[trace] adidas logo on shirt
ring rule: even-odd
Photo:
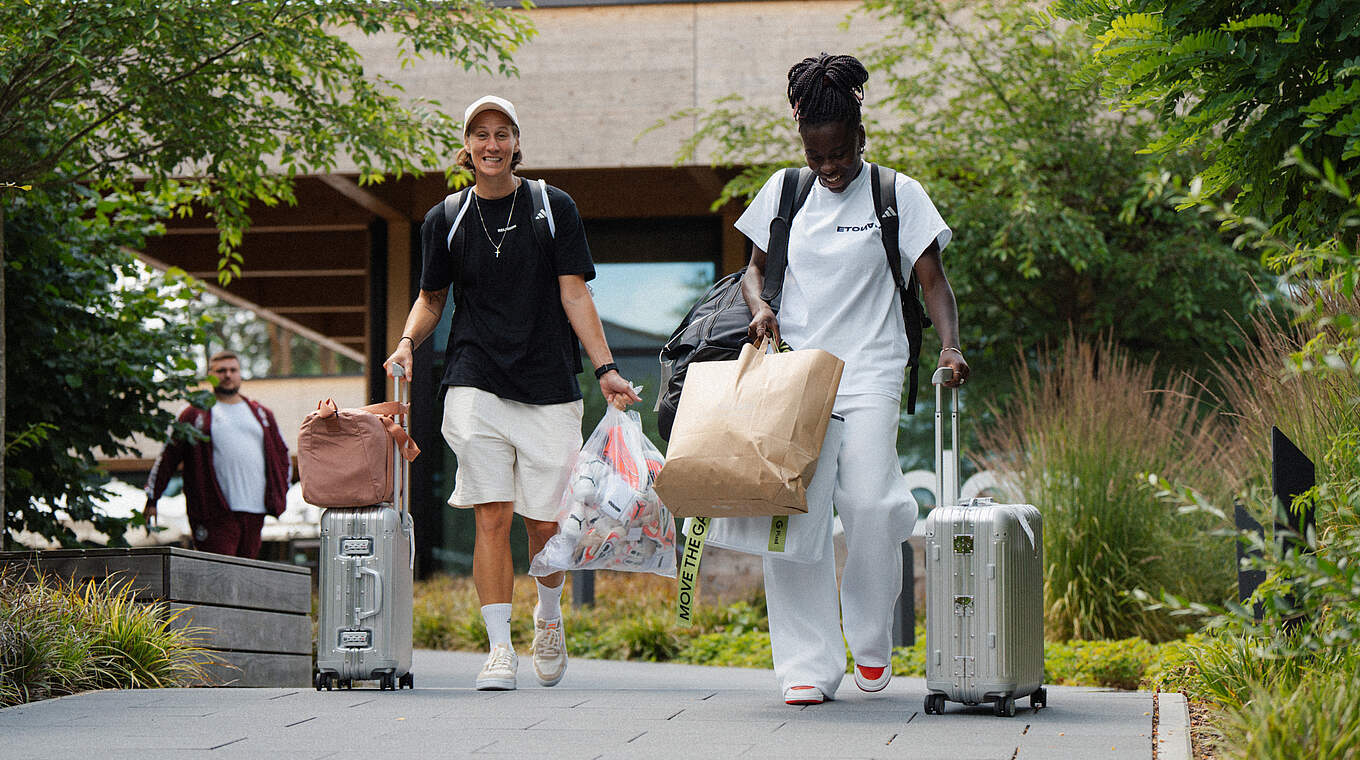
[[[897,216],[895,212],[892,208],[886,208],[881,218],[888,218]]]
[[[542,219],[547,219],[546,210],[539,210],[537,214],[536,214],[534,218],[535,220]]]

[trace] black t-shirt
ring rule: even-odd
[[[450,297],[455,307],[446,353],[445,386],[473,386],[508,400],[534,404],[562,403],[582,398],[576,375],[581,369],[578,343],[561,303],[558,275],[580,275],[589,281],[596,276],[579,213],[574,202],[565,191],[549,186],[548,197],[556,232],[547,251],[541,250],[534,237],[529,180],[522,180],[515,193],[496,200],[473,198],[459,224],[465,259]],[[441,202],[427,212],[421,231],[423,262],[420,289],[439,292],[454,283],[457,258],[448,250],[449,229]],[[502,243],[498,257],[491,240]]]

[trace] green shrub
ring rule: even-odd
[[[682,628],[675,623],[674,580],[620,573],[601,573],[596,576],[596,607],[589,609],[569,609],[565,615],[569,654],[584,658],[659,661],[718,666],[772,668],[766,608],[762,593],[727,603],[699,603],[694,610],[692,627]],[[1119,641],[1047,642],[1046,647],[1046,683],[1128,689],[1173,670],[1191,651],[1182,640],[1156,646],[1138,638]],[[472,579],[443,576],[416,583],[415,637],[417,647],[482,652],[487,647]],[[532,638],[528,620],[536,595],[531,579],[521,577],[516,581],[514,639],[518,648],[526,649]],[[895,676],[925,676],[925,629],[918,625],[914,646],[894,648],[891,665]],[[854,665],[847,650],[847,673]],[[571,599],[568,586],[563,601]]]
[[[682,629],[675,622],[675,581],[650,574],[600,573],[596,575],[596,603],[591,609],[570,609],[571,589],[569,579],[562,598],[568,609],[565,622],[569,655],[589,658],[687,662],[716,656],[714,646],[740,656],[741,662],[768,661],[767,616],[762,592],[731,602],[698,602],[693,613],[693,625]],[[486,635],[475,588],[470,578],[441,576],[416,583],[414,611],[414,643],[419,648],[477,651],[486,649]],[[530,612],[537,599],[536,587],[531,578],[519,577],[514,585],[512,639],[521,651],[529,646],[533,633]],[[747,642],[724,647],[716,643],[725,637]],[[691,651],[694,642],[709,636],[712,641]],[[753,633],[765,636],[763,643],[742,636]],[[746,644],[757,648],[746,655],[739,652]]]
[[[1206,639],[1203,633],[1195,633],[1183,639],[1172,640],[1156,646],[1155,655],[1145,671],[1140,687],[1147,690],[1183,692],[1193,698],[1204,698],[1194,689],[1201,675],[1197,663],[1197,647],[1202,646]]]
[[[1179,641],[1156,646],[1142,639],[1133,638],[1117,641],[1088,641],[1046,642],[1045,647],[1045,684],[1084,686],[1097,686],[1129,690],[1142,687],[1148,674],[1163,655],[1161,651],[1179,645]],[[918,627],[915,644],[909,647],[896,647],[893,651],[892,666],[895,676],[925,677],[926,654],[924,629]]]
[[[1248,604],[1199,605],[1174,597],[1152,607],[1194,614],[1206,620],[1209,634],[1186,643],[1185,652],[1170,659],[1157,681],[1216,704],[1221,733],[1220,756],[1251,758],[1355,758],[1360,756],[1360,590],[1360,384],[1360,296],[1352,281],[1326,280],[1332,266],[1349,260],[1354,268],[1353,233],[1346,233],[1318,247],[1298,246],[1273,239],[1260,223],[1226,214],[1230,224],[1257,229],[1267,250],[1276,250],[1278,263],[1296,277],[1295,294],[1305,319],[1290,327],[1258,319],[1250,346],[1220,370],[1225,399],[1233,409],[1236,438],[1257,444],[1245,460],[1252,489],[1243,501],[1264,525],[1273,525],[1277,507],[1265,491],[1270,475],[1267,442],[1271,425],[1277,425],[1317,463],[1317,485],[1288,508],[1313,508],[1317,531],[1301,538],[1308,551],[1299,551],[1253,535],[1239,537],[1260,557],[1247,561],[1250,568],[1263,570],[1266,577]],[[1227,503],[1161,480],[1163,494],[1191,509],[1226,512]],[[1352,196],[1348,225],[1360,226],[1360,197]]]
[[[909,647],[894,647],[892,657],[892,667],[894,675],[918,677],[924,677],[926,668],[925,629],[923,622],[917,626],[913,645]]]
[[[1048,642],[1045,646],[1045,683],[1064,685],[1090,685],[1129,690],[1138,689],[1150,665],[1156,658],[1156,648],[1144,639],[1131,638],[1117,641],[1088,641]]]
[[[1173,379],[1156,391],[1153,367],[1133,362],[1125,350],[1109,342],[1094,347],[1069,338],[1058,351],[1041,352],[1037,370],[1017,369],[1015,395],[1005,408],[995,410],[996,425],[982,434],[985,468],[997,471],[1014,485],[1014,498],[1037,505],[1044,518],[1045,627],[1051,639],[1116,639],[1135,636],[1159,642],[1177,634],[1177,622],[1164,612],[1147,610],[1127,593],[1134,589],[1164,590],[1198,600],[1223,598],[1232,580],[1233,552],[1231,541],[1208,533],[1220,525],[1204,514],[1177,520],[1175,509],[1145,488],[1144,472],[1167,472],[1209,494],[1231,494],[1238,479],[1223,463],[1226,434],[1218,419],[1203,414],[1188,378]]]
[[[205,628],[175,626],[178,614],[163,603],[137,603],[128,582],[112,579],[81,585],[46,578],[32,584],[0,569],[0,706],[18,704],[92,689],[109,688],[159,688],[207,683],[207,666],[214,662],[214,656],[197,644]]]
[[[676,657],[676,661],[700,665],[760,668],[773,668],[769,633],[761,630],[747,630],[738,633],[724,632],[708,633],[695,636]]]
[[[674,629],[673,617],[665,612],[650,612],[618,620],[603,631],[593,650],[583,651],[582,655],[610,659],[662,662],[672,660],[684,646],[681,638]]]

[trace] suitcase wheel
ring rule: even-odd
[[[392,672],[383,672],[379,679],[379,684],[380,690],[396,690],[397,686],[396,678],[394,676]]]
[[[1014,717],[1016,713],[1015,698],[1010,695],[998,698],[994,701],[993,706],[995,715],[1006,717]]]
[[[330,672],[319,672],[315,674],[314,685],[317,691],[324,689],[330,692],[334,688],[336,681],[335,674]]]
[[[944,694],[935,693],[927,695],[925,699],[924,710],[926,714],[934,714],[936,715],[943,714],[946,700]]]
[[[409,672],[400,677],[399,688],[414,689],[414,681],[412,673]]]
[[[1030,707],[1036,710],[1043,707],[1047,707],[1047,693],[1046,688],[1040,687],[1030,695]]]
[[[319,691],[323,688],[323,681],[324,677],[321,672],[317,671],[314,675],[314,679],[313,683],[316,690]]]

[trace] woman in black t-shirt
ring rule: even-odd
[[[492,650],[476,682],[478,689],[515,689],[517,658],[510,640],[510,614],[513,580],[509,535],[513,513],[524,516],[531,557],[556,533],[556,492],[581,445],[582,395],[575,376],[580,370],[577,338],[594,365],[601,392],[609,403],[622,408],[641,399],[615,367],[587,282],[595,273],[579,214],[570,196],[556,188],[540,185],[553,232],[543,245],[536,236],[530,182],[513,174],[521,160],[519,120],[511,102],[488,95],[471,104],[465,112],[465,145],[455,160],[475,175],[470,200],[454,220],[447,219],[441,202],[428,212],[421,230],[423,265],[419,295],[406,321],[403,334],[385,365],[401,364],[410,378],[413,349],[434,332],[452,287],[456,303],[446,354],[444,434],[459,463],[450,506],[474,509],[476,526],[473,573]],[[564,573],[539,578],[532,660],[537,678],[545,687],[557,684],[566,668],[566,652],[560,602]]]

